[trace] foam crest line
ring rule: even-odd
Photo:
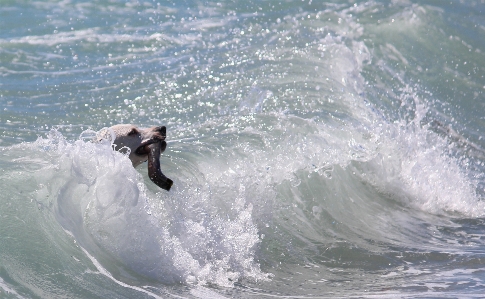
[[[144,293],[157,299],[166,299],[145,289],[127,284],[120,281],[113,277],[110,272],[103,268],[101,264],[93,257],[95,256],[90,255],[88,251],[81,246],[79,246],[81,249],[91,261],[96,268],[99,272],[101,274],[112,280],[112,281],[121,286],[127,288]],[[168,294],[172,297],[185,299],[187,297],[184,297],[173,294]],[[212,291],[208,291],[207,293],[212,295],[217,294]],[[198,290],[198,288],[195,289]],[[197,292],[194,293],[197,294]],[[221,298],[223,298],[222,295]]]
[[[111,280],[117,284],[123,287],[127,288],[144,293],[157,299],[163,299],[163,297],[161,297],[145,289],[127,284],[118,280],[112,276],[110,272],[103,267],[96,259],[96,258],[89,253],[84,247],[78,244],[79,247],[84,253],[91,261],[92,263],[96,268],[98,270],[99,274],[103,275]],[[63,230],[74,239],[75,239],[74,235],[70,232],[66,230]],[[184,297],[179,297],[182,298]]]
[[[0,276],[0,289],[1,289],[8,294],[12,294],[16,296],[18,298],[23,299],[26,298],[20,295],[14,290],[6,285],[3,279]]]

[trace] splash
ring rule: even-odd
[[[357,167],[363,167],[360,172],[363,180],[372,184],[381,192],[403,203],[433,214],[456,214],[468,217],[476,217],[483,216],[485,212],[485,205],[478,194],[479,182],[467,166],[470,161],[463,153],[457,153],[453,149],[458,145],[446,137],[435,133],[431,128],[429,102],[420,96],[416,88],[406,86],[400,90],[401,109],[405,111],[395,122],[379,122],[374,130],[378,135],[375,156]]]
[[[37,201],[47,206],[53,205],[56,219],[65,230],[116,279],[122,281],[137,275],[145,276],[166,283],[216,284],[223,286],[232,286],[234,282],[242,278],[257,279],[267,279],[254,258],[260,241],[257,229],[252,219],[252,206],[239,197],[237,205],[233,206],[229,213],[213,207],[213,203],[190,182],[181,179],[176,184],[180,187],[169,194],[147,186],[151,182],[133,168],[126,155],[112,150],[110,143],[99,144],[85,141],[93,132],[85,132],[76,142],[69,142],[58,131],[52,130],[46,138],[40,138],[29,146],[35,154],[47,156],[48,164],[34,174],[39,187]]]

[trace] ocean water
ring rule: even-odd
[[[485,1],[327,1],[305,0],[191,1],[111,0],[13,1],[0,1],[0,298],[481,298],[485,293],[485,34]],[[175,182],[169,193],[157,187],[148,179],[146,163],[134,169],[125,154],[113,151],[110,144],[90,142],[97,131],[121,122],[143,126],[166,125],[168,147],[161,157],[162,171]]]

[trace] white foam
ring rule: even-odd
[[[100,269],[111,269],[117,262],[138,273],[167,283],[182,282],[201,284],[210,283],[229,286],[242,277],[260,279],[266,279],[255,260],[255,249],[260,241],[256,227],[252,221],[252,206],[240,198],[240,205],[232,209],[229,219],[207,199],[207,195],[199,192],[182,180],[175,178],[175,188],[168,193],[164,191],[152,192],[145,186],[152,183],[135,170],[126,156],[111,150],[110,144],[97,144],[80,140],[68,143],[58,131],[52,131],[47,139],[40,138],[32,146],[46,151],[45,156],[52,165],[50,171],[40,171],[36,177],[38,181],[51,186],[48,194],[55,195],[53,200],[56,208],[56,217],[64,229],[71,232],[81,246],[99,261]],[[94,135],[88,132],[82,134],[82,138]],[[121,281],[122,277],[115,280]]]
[[[209,289],[202,286],[198,286],[193,289],[190,290],[190,294],[198,298],[203,299],[227,299],[227,297],[225,297]]]
[[[383,192],[389,193],[402,202],[434,214],[448,214],[457,213],[470,217],[477,217],[485,215],[485,204],[477,193],[477,187],[476,183],[463,167],[459,157],[454,157],[449,151],[449,142],[432,131],[422,121],[427,115],[427,104],[411,89],[403,89],[402,98],[410,97],[415,107],[415,116],[410,120],[404,120],[394,123],[382,123],[382,129],[378,136],[379,147],[376,152],[376,157],[368,161],[369,171],[363,175]]]

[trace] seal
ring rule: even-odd
[[[173,184],[173,181],[165,176],[160,169],[160,155],[165,151],[167,144],[165,140],[166,136],[166,126],[157,126],[149,128],[139,128],[131,124],[119,124],[103,130],[100,133],[98,140],[107,139],[112,132],[116,136],[112,136],[113,149],[123,152],[129,150],[129,159],[131,160],[133,167],[136,167],[144,162],[148,161],[148,173],[149,177],[156,185],[165,190],[169,191]]]

